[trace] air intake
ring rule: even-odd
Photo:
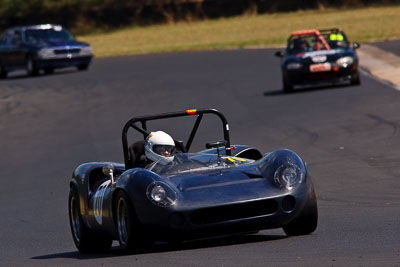
[[[208,224],[223,222],[233,220],[248,218],[260,216],[274,214],[278,209],[278,203],[274,200],[258,200],[260,201],[255,201],[237,204],[208,208],[196,210],[192,213],[190,218],[193,224],[203,225]]]

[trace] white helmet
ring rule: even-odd
[[[173,161],[174,157],[173,155],[175,152],[175,143],[171,136],[166,133],[162,131],[157,131],[155,132],[151,132],[145,141],[145,154],[147,158],[153,161],[158,161],[162,164],[167,164]]]

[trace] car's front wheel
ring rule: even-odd
[[[80,252],[96,252],[109,250],[112,244],[112,240],[110,237],[96,234],[89,229],[84,223],[81,216],[80,209],[79,199],[79,195],[75,186],[71,186],[68,200],[69,204],[69,218],[72,235],[74,242],[76,246]]]
[[[289,93],[293,92],[294,87],[293,86],[293,85],[288,82],[284,77],[283,79],[283,89],[284,93]]]
[[[44,67],[44,70],[46,74],[50,74],[54,73],[54,68],[50,67],[46,67],[45,69]]]
[[[116,224],[119,240],[120,247],[125,251],[128,252],[136,251],[149,245],[149,241],[146,242],[144,232],[138,220],[133,206],[129,198],[124,191],[120,190],[117,195],[115,204],[116,216]]]
[[[39,70],[37,66],[37,64],[32,57],[33,56],[28,56],[26,60],[26,68],[28,75],[33,76],[35,76],[39,74]]]
[[[77,68],[79,71],[83,71],[88,69],[89,65],[87,64],[80,64],[82,65],[78,65]]]
[[[357,71],[356,73],[351,76],[351,85],[360,85],[361,83],[359,72]]]
[[[318,215],[317,202],[314,190],[311,184],[311,190],[309,194],[307,202],[305,206],[297,218],[296,218],[288,224],[282,227],[284,231],[288,236],[292,236],[305,235],[310,234],[316,230],[318,222]]]
[[[6,78],[8,73],[3,66],[1,62],[0,63],[0,78]]]

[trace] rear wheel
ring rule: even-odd
[[[318,222],[318,215],[317,202],[315,194],[313,187],[309,194],[307,202],[304,208],[297,218],[296,218],[288,224],[282,227],[284,231],[288,236],[292,236],[305,235],[310,234],[316,230]]]
[[[74,242],[76,246],[80,252],[97,252],[109,250],[112,244],[112,239],[106,236],[98,235],[91,231],[84,223],[81,216],[79,201],[79,195],[75,187],[73,185],[70,189],[69,198],[69,218],[72,235]]]
[[[39,74],[39,69],[37,67],[37,63],[33,60],[32,56],[28,56],[26,60],[26,67],[28,75],[33,76],[35,76]]]
[[[116,224],[119,240],[120,247],[127,252],[136,251],[149,245],[151,241],[147,240],[146,242],[144,232],[138,220],[133,206],[130,200],[124,191],[122,190],[118,192],[115,204],[116,216]]]

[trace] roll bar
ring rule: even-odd
[[[229,126],[227,121],[225,117],[222,113],[215,109],[187,109],[189,110],[150,115],[135,117],[129,120],[125,125],[122,132],[122,140],[124,159],[126,169],[132,168],[131,159],[130,159],[127,134],[129,129],[133,128],[142,134],[145,140],[150,133],[147,128],[147,121],[154,120],[171,118],[189,116],[198,116],[195,122],[185,147],[188,152],[195,136],[199,126],[202,118],[204,114],[212,114],[217,115],[220,119],[222,123],[224,140],[226,141],[225,150],[226,148],[226,155],[231,155],[230,146],[229,130]],[[138,122],[140,122],[140,126],[137,125]]]

